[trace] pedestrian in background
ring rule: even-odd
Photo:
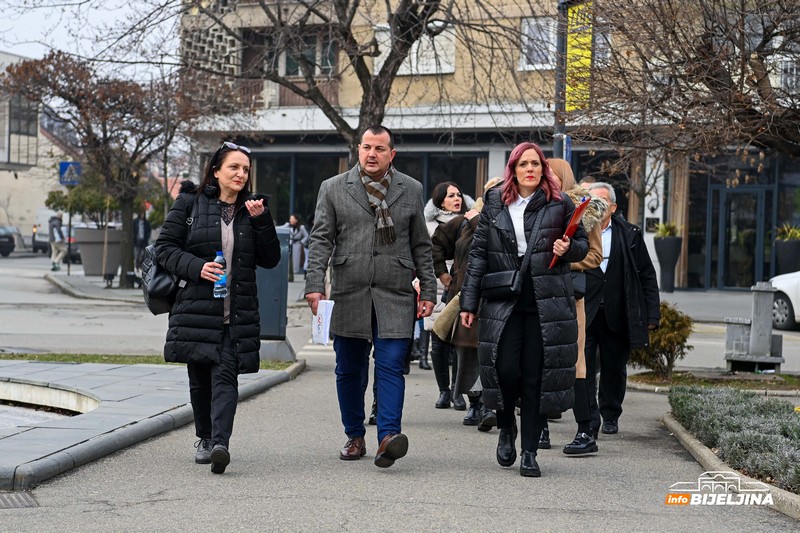
[[[298,214],[292,214],[289,218],[289,222],[283,225],[282,227],[290,229],[290,234],[289,238],[293,272],[295,274],[301,274],[305,272],[305,255],[309,234],[302,222]]]
[[[280,262],[280,246],[265,194],[251,195],[251,160],[249,148],[225,141],[209,160],[199,187],[188,180],[181,185],[181,191],[168,214],[156,243],[157,260],[166,270],[179,278],[182,285],[170,314],[164,354],[166,361],[187,363],[191,404],[197,438],[195,463],[210,464],[212,473],[222,474],[230,462],[229,446],[238,399],[238,374],[258,372],[260,365],[260,321],[255,267],[272,268]],[[214,283],[223,273],[227,274],[227,295],[222,299],[213,295]],[[214,261],[217,251],[222,251],[227,265],[226,271]]]
[[[578,427],[575,438],[562,449],[564,453],[572,455],[581,455],[598,452],[598,448],[590,427],[590,402],[586,385],[586,369],[585,346],[586,331],[585,294],[585,270],[599,266],[602,260],[602,244],[600,232],[600,221],[608,206],[601,198],[592,198],[590,193],[585,189],[576,185],[574,175],[568,162],[564,159],[552,158],[547,160],[554,179],[576,205],[588,198],[590,203],[581,219],[588,237],[589,250],[585,258],[579,262],[573,262],[570,266],[573,279],[573,286],[576,303],[576,315],[578,326],[578,357],[576,365],[576,378],[573,387],[574,395],[573,414]],[[539,449],[547,449],[551,447],[547,422],[546,421],[539,443]]]
[[[414,318],[431,315],[436,295],[436,281],[433,274],[430,239],[424,221],[421,182],[394,169],[391,163],[396,154],[392,132],[383,126],[373,126],[362,132],[358,148],[359,163],[349,171],[325,180],[320,186],[315,213],[315,225],[309,240],[309,259],[306,280],[306,299],[313,314],[324,295],[326,273],[329,263],[331,271],[331,298],[334,302],[331,323],[336,359],[336,385],[342,422],[348,440],[340,452],[340,460],[357,460],[366,454],[364,400],[370,351],[374,347],[375,372],[377,385],[377,425],[379,446],[374,461],[377,467],[388,467],[407,453],[408,439],[401,428],[405,386],[403,366],[412,335]],[[420,299],[418,305],[412,282],[416,274],[420,282]]]
[[[438,278],[436,306],[430,318],[425,320],[423,335],[430,336],[431,350],[430,354],[434,372],[440,394],[435,404],[436,409],[450,408],[451,402],[455,410],[466,410],[466,403],[462,395],[456,395],[453,391],[457,373],[457,359],[453,345],[444,341],[431,331],[434,321],[445,305],[449,292],[447,286],[451,278],[450,271],[453,262],[451,258],[446,261],[447,272]],[[474,202],[471,198],[465,197],[456,183],[447,181],[437,184],[434,188],[432,194],[425,207],[425,218],[429,234],[432,236],[435,230],[454,218],[465,213],[471,207]]]
[[[570,239],[564,235],[575,206],[554,182],[545,158],[537,144],[528,142],[517,145],[512,151],[505,169],[503,185],[491,189],[485,194],[484,205],[474,236],[460,298],[462,325],[471,328],[478,312],[480,376],[483,389],[483,401],[491,408],[496,408],[500,431],[496,453],[498,463],[505,467],[515,464],[517,427],[515,413],[516,399],[521,398],[521,448],[520,475],[537,478],[542,474],[536,459],[538,443],[547,413],[563,412],[572,407],[577,353],[577,323],[569,263],[582,260],[588,251],[588,241],[581,225]],[[521,289],[518,293],[511,280],[521,277]],[[554,255],[560,259],[552,269],[548,267]]]
[[[497,423],[496,414],[482,403],[478,367],[478,327],[466,328],[461,325],[457,310],[448,311],[453,304],[457,305],[467,268],[469,254],[472,244],[474,234],[483,205],[483,199],[479,198],[470,210],[463,215],[458,216],[436,229],[432,237],[434,272],[447,289],[450,296],[446,309],[440,314],[434,327],[437,331],[441,329],[447,332],[446,341],[454,344],[457,357],[457,374],[452,393],[458,397],[466,393],[469,403],[469,408],[463,420],[463,424],[469,426],[477,426],[479,431],[490,431]],[[502,182],[502,178],[496,177],[488,181],[484,187],[484,192]],[[447,266],[448,260],[452,260],[452,269]],[[438,324],[439,320],[445,321],[443,325]]]
[[[601,432],[614,435],[619,429],[618,423],[626,390],[627,366],[631,349],[649,347],[649,330],[657,330],[660,320],[660,299],[655,271],[644,241],[641,229],[616,214],[616,195],[612,186],[603,182],[596,182],[587,187],[591,193],[605,200],[609,207],[601,220],[601,232],[603,259],[599,267],[587,270],[587,302],[595,302],[591,310],[587,303],[587,335],[586,339],[587,387],[592,409],[592,424],[594,428],[600,427],[600,416],[602,420]],[[596,400],[596,375],[598,348],[600,360],[600,379],[598,400]]]
[[[151,226],[144,213],[140,212],[133,224],[134,234],[135,264],[135,270],[141,271],[143,262],[145,249],[149,244],[151,236]]]
[[[60,270],[60,265],[67,252],[66,245],[66,240],[62,229],[63,219],[63,213],[60,211],[54,214],[49,220],[48,224],[49,238],[49,242],[51,249],[51,263],[52,261],[51,271],[55,271]]]

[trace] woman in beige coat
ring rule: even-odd
[[[586,360],[585,353],[586,325],[585,304],[583,295],[575,291],[578,328],[578,360],[576,364],[576,380],[574,386],[574,399],[573,413],[578,426],[578,430],[574,440],[563,448],[564,454],[579,455],[598,452],[598,448],[590,426],[589,399],[585,381],[586,375]],[[589,207],[582,217],[582,221],[589,240],[589,252],[582,261],[570,264],[573,277],[584,275],[583,271],[599,266],[602,261],[602,241],[599,222],[607,206],[599,197],[591,200]],[[590,197],[590,193],[576,184],[573,172],[567,160],[553,158],[547,160],[554,177],[560,182],[562,190],[578,205],[584,197]],[[539,449],[550,448],[549,430],[546,424],[539,441]]]

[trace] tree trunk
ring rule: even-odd
[[[121,271],[118,288],[133,288],[132,280],[127,279],[126,273],[134,271],[133,234],[133,224],[134,204],[135,198],[122,198],[120,202],[122,221],[121,260]]]

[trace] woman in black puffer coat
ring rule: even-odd
[[[496,458],[502,466],[512,466],[516,460],[515,444],[517,429],[514,411],[517,399],[521,398],[522,451],[520,475],[537,477],[541,475],[536,459],[537,446],[547,413],[564,411],[572,407],[577,351],[577,333],[576,310],[569,264],[583,259],[588,250],[587,236],[580,225],[572,238],[562,239],[575,206],[555,185],[541,149],[533,143],[522,143],[513,149],[505,170],[503,185],[492,188],[485,194],[484,205],[474,237],[460,299],[462,326],[471,327],[478,312],[478,352],[483,399],[488,407],[497,409],[497,421],[500,432]],[[481,283],[486,274],[520,269],[529,242],[533,242],[532,254],[527,270],[522,273],[522,293],[518,296],[506,299],[481,299]],[[555,255],[560,258],[552,270],[548,266]]]
[[[280,261],[280,246],[265,195],[252,195],[249,177],[251,162],[249,149],[225,141],[212,157],[199,187],[186,182],[167,216],[156,244],[157,260],[166,270],[180,278],[180,288],[170,315],[164,354],[166,361],[187,363],[191,399],[197,438],[195,461],[201,464],[212,464],[212,473],[223,473],[230,460],[229,445],[238,398],[238,374],[259,371],[260,323],[255,267],[272,268]],[[220,298],[213,295],[214,284],[223,273],[227,274],[227,296]],[[213,261],[218,251],[222,251],[227,263],[227,272]]]

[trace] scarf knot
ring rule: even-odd
[[[362,183],[365,188],[370,206],[374,210],[376,218],[376,243],[380,245],[390,245],[394,243],[396,236],[392,219],[385,199],[392,180],[392,169],[390,167],[381,179],[375,180],[366,174],[360,168],[360,175]]]

